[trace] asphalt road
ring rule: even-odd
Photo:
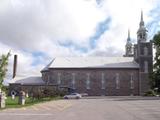
[[[16,109],[6,109],[2,111],[0,111],[0,120],[160,120],[160,98],[132,97],[88,97],[88,98],[77,100],[60,100],[39,104],[29,107],[22,108]]]

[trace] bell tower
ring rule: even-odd
[[[147,40],[147,32],[148,32],[145,26],[143,19],[143,12],[141,12],[141,20],[140,18],[139,28],[137,32],[137,43],[138,44],[134,45],[134,59],[139,65],[139,91],[140,95],[142,95],[147,91],[148,91],[150,87],[149,82],[150,81],[149,78],[149,74],[152,72],[153,68],[153,62],[152,58],[153,60],[152,46],[152,42]]]

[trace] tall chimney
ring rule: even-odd
[[[15,78],[17,69],[17,57],[19,56],[15,55],[14,54],[14,58],[13,69],[13,77],[11,78]]]

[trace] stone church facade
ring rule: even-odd
[[[134,95],[139,95],[139,91],[138,70],[137,68],[129,69],[117,68],[119,69],[109,68],[103,68],[105,69],[99,68],[93,68],[89,69],[85,68],[80,69],[80,68],[71,68],[65,69],[67,68],[63,69],[58,69],[50,70],[50,71],[47,76],[48,76],[52,77],[46,82],[49,82],[49,84],[59,84],[59,86],[66,86],[70,88],[75,92],[83,93],[87,93],[89,95]],[[46,74],[48,73],[43,73]]]
[[[143,13],[141,13],[141,18],[138,31],[137,32],[137,44],[133,45],[130,38],[130,31],[128,34],[127,42],[125,47],[126,51],[125,55],[122,57],[87,57],[83,58],[83,57],[75,57],[56,58],[53,60],[41,71],[42,75],[42,80],[47,84],[51,84],[61,86],[65,86],[69,88],[74,92],[82,93],[86,93],[89,95],[143,95],[149,88],[149,75],[152,71],[153,67],[152,41],[147,41],[147,30],[144,23],[143,18]]]

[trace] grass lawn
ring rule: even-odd
[[[17,108],[29,106],[39,103],[45,102],[48,101],[61,99],[61,97],[50,97],[38,99],[34,99],[29,97],[30,98],[26,98],[26,100],[25,105],[19,105],[18,103],[18,99],[20,98],[16,97],[15,98],[13,101],[11,97],[7,97],[6,102],[6,108]]]

